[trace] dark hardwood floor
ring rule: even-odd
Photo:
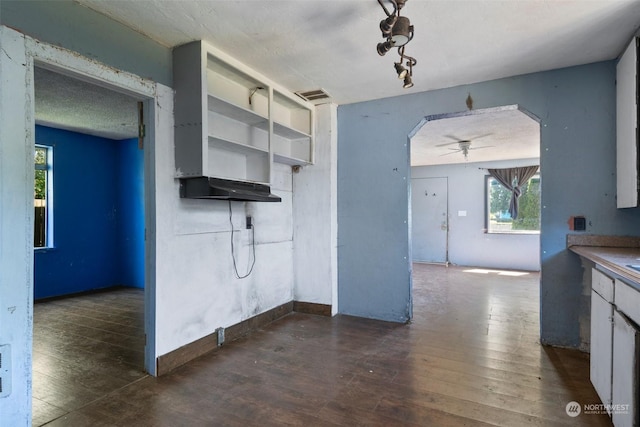
[[[539,343],[538,305],[539,277],[536,272],[517,277],[463,268],[415,264],[414,269],[414,318],[412,324],[402,325],[346,316],[326,317],[294,313],[216,351],[199,358],[161,378],[139,377],[140,355],[131,351],[131,363],[124,353],[114,369],[120,381],[100,398],[97,392],[64,407],[47,426],[259,426],[269,425],[344,426],[364,425],[385,426],[553,426],[558,425],[611,426],[607,415],[566,415],[567,402],[600,403],[589,381],[589,355],[577,351],[542,347]],[[83,356],[72,363],[61,349],[57,360],[33,362],[39,373],[34,381],[34,395],[72,396],[74,386],[89,388],[94,382],[111,381],[99,378],[93,367],[109,369],[105,360],[91,362]],[[41,379],[61,360],[77,377],[63,381]],[[38,338],[50,342],[68,333],[51,324],[48,329],[35,332]],[[126,337],[116,341],[112,331],[104,332],[99,327],[100,342],[130,343]],[[98,344],[90,344],[85,351],[100,353]],[[36,317],[44,311],[37,307]],[[44,353],[39,344],[35,350]]]
[[[33,381],[33,425],[38,426],[78,409],[146,375],[144,371],[144,290],[129,288],[117,288],[112,290],[52,300],[34,303]]]

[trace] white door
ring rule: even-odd
[[[443,263],[448,262],[447,255],[448,227],[448,179],[444,178],[413,178],[411,183],[412,205],[412,255],[413,261]]]
[[[638,332],[627,318],[615,310],[614,315],[613,354],[613,372],[612,405],[629,405],[625,409],[613,407],[612,416],[613,424],[617,427],[632,427],[637,426],[638,421],[636,415],[637,382],[638,376],[637,368],[638,342]]]

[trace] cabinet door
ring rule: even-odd
[[[591,330],[590,379],[603,404],[610,404],[612,399],[612,364],[613,326],[612,322],[613,312],[613,306],[602,298],[599,294],[592,290],[591,297]]]
[[[617,134],[616,139],[617,203],[618,208],[638,207],[638,151],[637,147],[638,133],[637,81],[638,38],[634,38],[617,63],[616,90],[616,126]]]
[[[614,406],[612,413],[612,421],[616,427],[630,427],[638,425],[636,400],[638,396],[638,371],[637,367],[638,359],[638,332],[627,317],[614,310],[613,364],[612,395],[612,404],[617,405],[628,405],[626,410]]]

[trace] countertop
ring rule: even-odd
[[[583,235],[585,236],[567,235],[567,242],[568,249],[577,254],[596,263],[630,281],[640,284],[640,272],[627,266],[630,265],[640,265],[640,238],[632,237]]]

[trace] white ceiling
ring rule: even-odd
[[[398,55],[393,50],[381,58],[376,51],[376,44],[382,40],[378,24],[386,16],[376,0],[203,0],[197,1],[173,0],[75,0],[126,25],[168,47],[173,47],[194,40],[203,39],[293,91],[303,91],[324,88],[338,105],[435,89],[611,59],[619,54],[640,23],[640,3],[636,0],[408,0],[402,11],[415,27],[415,36],[405,50],[418,61],[414,71],[414,88],[404,90],[392,66]]]
[[[408,0],[401,14],[410,18],[415,28],[415,37],[406,47],[406,53],[416,58],[418,62],[413,71],[414,88],[404,89],[393,68],[397,55],[394,50],[381,57],[376,53],[376,44],[382,40],[378,24],[386,16],[376,0],[200,0],[74,0],[130,27],[168,47],[172,47],[194,40],[203,39],[294,92],[323,88],[338,105],[413,93],[616,58],[636,31],[640,20],[640,0]],[[62,91],[53,91],[56,81],[41,85],[35,96],[40,105],[35,116],[41,123],[62,121],[65,114],[49,111],[65,103],[78,106],[75,111],[68,110],[67,116],[77,119],[66,127],[95,127],[89,133],[108,135],[122,131],[125,120],[116,114],[123,111],[119,100],[109,101],[109,93],[94,94],[91,87],[70,89],[68,81],[59,83],[68,87]],[[490,132],[497,138],[498,130],[482,130],[467,120],[459,120],[456,126],[430,124],[412,145],[415,153],[420,140],[427,141],[426,132],[435,133],[440,125],[439,133],[467,139]],[[82,103],[82,98],[114,106],[111,112],[99,112]],[[473,146],[490,142],[488,137],[472,142]],[[473,156],[493,150],[472,150]],[[518,124],[502,124],[515,129]]]
[[[138,116],[137,101],[129,96],[61,74],[37,66],[34,70],[35,94],[35,116],[37,124],[106,138],[118,140],[136,137],[138,133]]]
[[[502,107],[474,110],[463,113],[427,117],[424,123],[411,139],[411,166],[418,166],[520,159],[537,159],[540,155],[540,124],[524,112],[516,105]],[[460,150],[459,141],[466,141],[471,144],[467,157]]]

